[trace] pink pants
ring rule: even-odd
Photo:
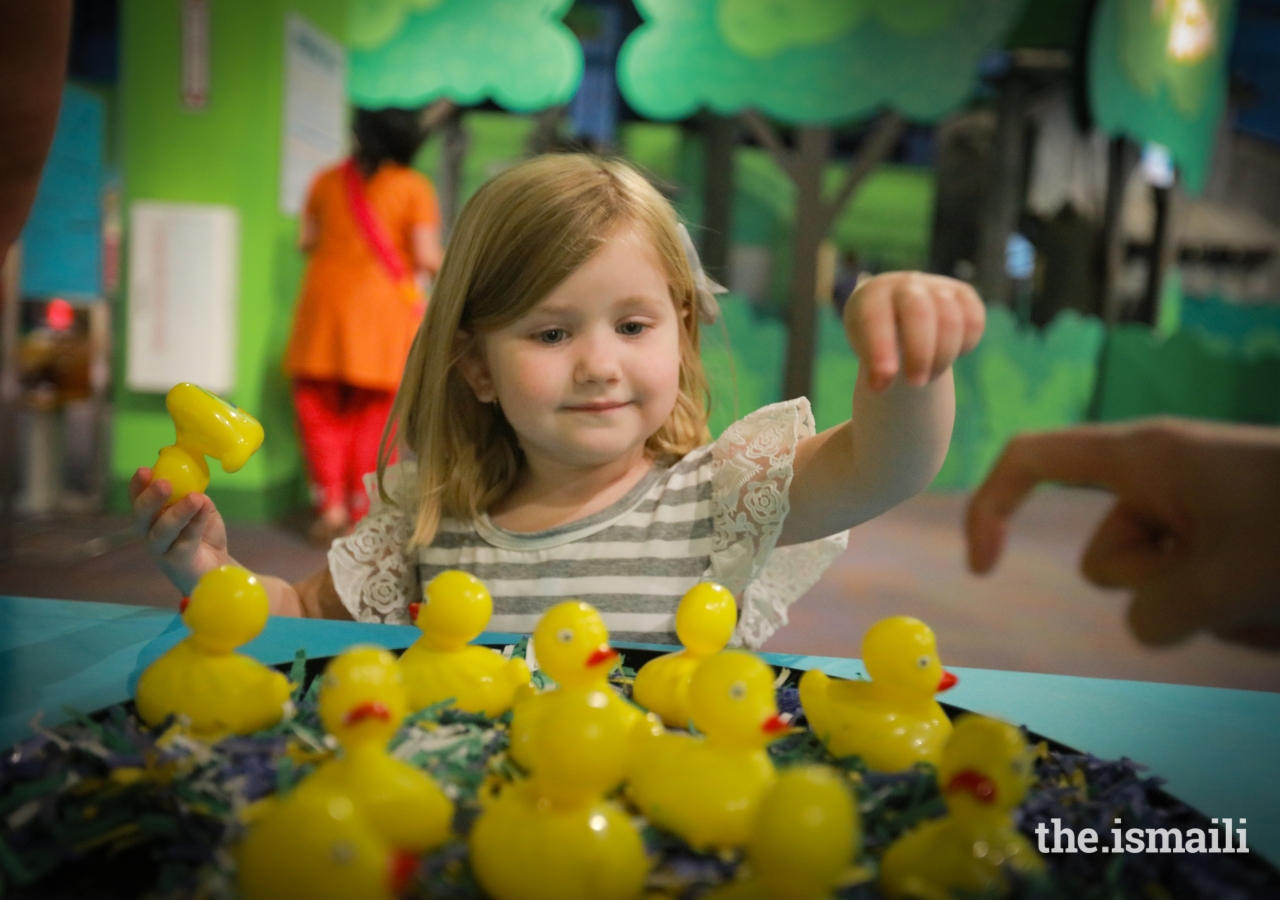
[[[368,510],[368,498],[363,486],[363,476],[376,470],[378,446],[395,397],[393,392],[367,389],[333,381],[298,379],[293,383],[293,397],[305,460],[322,509],[345,506],[353,522],[362,518]]]

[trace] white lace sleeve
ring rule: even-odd
[[[408,551],[415,520],[416,503],[413,496],[417,470],[411,461],[389,466],[385,473],[384,484],[393,502],[387,503],[381,499],[374,474],[365,476],[365,487],[371,499],[370,511],[356,526],[352,534],[334,541],[328,553],[329,566],[338,596],[356,621],[395,624],[409,624],[408,603],[416,598],[418,588],[415,555]]]
[[[709,576],[739,596],[741,606],[736,641],[756,649],[787,621],[787,608],[820,578],[835,557],[847,547],[847,531],[816,541],[774,549],[789,510],[789,493],[797,444],[816,432],[809,402],[803,398],[766,406],[729,427],[712,446],[712,501],[714,533]]]

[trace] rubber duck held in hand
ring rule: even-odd
[[[162,448],[153,469],[153,478],[168,480],[172,489],[167,505],[175,504],[189,493],[204,491],[211,479],[205,456],[217,459],[226,473],[237,472],[261,445],[265,432],[257,420],[232,404],[191,383],[179,383],[166,394],[166,407],[175,425],[176,439],[174,444]]]
[[[314,788],[308,791],[295,791],[275,803],[249,829],[236,851],[238,888],[245,900],[395,900],[417,869],[418,858],[392,847],[359,815],[353,802],[343,793]]]
[[[937,764],[953,727],[934,695],[955,685],[958,679],[941,667],[932,630],[916,618],[898,616],[880,620],[867,632],[862,645],[863,661],[871,681],[832,680],[820,670],[810,670],[800,679],[799,694],[809,725],[834,757],[860,756],[871,769],[886,772],[904,771],[920,760]]]
[[[449,569],[439,574],[425,586],[423,602],[410,604],[410,617],[424,634],[399,657],[411,709],[416,710],[451,699],[458,709],[496,718],[512,706],[517,689],[529,684],[530,672],[524,660],[516,658],[508,660],[494,650],[469,644],[486,628],[492,613],[492,599],[485,585],[471,574]]]
[[[675,620],[676,633],[684,646],[683,650],[658,657],[645,664],[636,675],[632,693],[637,703],[660,716],[667,726],[687,729],[690,719],[688,687],[694,671],[701,662],[725,648],[731,638],[736,624],[737,610],[733,595],[724,586],[704,581],[694,587],[684,595],[677,609]]]
[[[854,800],[842,774],[828,766],[810,765],[784,770],[762,800],[746,846],[747,878],[710,892],[704,900],[826,900],[849,871],[861,848],[861,823]]]
[[[640,837],[626,812],[603,795],[623,778],[631,732],[624,722],[610,710],[610,695],[599,690],[590,691],[582,704],[560,703],[544,712],[528,749],[533,761],[533,776],[510,785],[485,807],[469,837],[471,867],[486,895],[498,900],[626,900],[640,896],[649,866]]]
[[[1005,871],[1035,874],[1043,870],[1043,861],[1013,824],[1012,813],[1023,798],[1033,779],[1032,753],[1018,728],[987,717],[970,714],[960,718],[944,751],[938,774],[948,812],[946,817],[919,825],[888,848],[880,863],[880,888],[890,898],[918,898],[922,900],[945,900],[954,896],[1004,896],[1009,888]]]
[[[260,581],[252,573],[238,566],[228,565],[211,570],[202,577],[189,598],[183,598],[179,614],[192,633],[153,662],[140,676],[134,693],[139,716],[150,725],[159,726],[170,714],[187,718],[193,735],[214,740],[229,734],[246,735],[277,724],[291,708],[289,682],[284,675],[235,650],[258,636],[268,620],[268,597]]]
[[[322,723],[341,745],[343,755],[326,762],[296,788],[295,792],[315,790],[349,796],[358,812],[389,845],[418,854],[439,845],[449,836],[454,806],[429,775],[391,756],[385,749],[407,713],[407,702],[401,673],[394,657],[382,648],[357,646],[340,654],[325,668],[318,703]]]
[[[608,645],[608,631],[598,611],[582,601],[565,601],[547,610],[536,625],[532,638],[536,659],[544,671],[558,685],[555,689],[518,698],[514,707],[509,754],[514,760],[529,771],[534,763],[528,748],[541,718],[553,705],[563,702],[578,704],[588,693],[601,692],[608,698],[608,708],[621,719],[628,730],[642,727],[645,717],[642,711],[615,693],[608,683],[607,676],[618,662],[619,653]]]
[[[747,841],[760,801],[777,777],[765,748],[767,744],[787,731],[787,724],[777,715],[772,668],[748,652],[726,650],[701,663],[688,686],[692,722],[705,737],[668,733],[646,738],[637,755],[628,790],[635,803],[655,825],[677,834],[697,850],[719,850],[741,846]]]

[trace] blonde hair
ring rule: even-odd
[[[433,540],[442,518],[476,517],[514,487],[522,461],[516,435],[498,406],[480,402],[454,365],[473,348],[476,335],[504,327],[528,312],[586,261],[621,227],[632,227],[648,239],[667,278],[680,323],[679,395],[668,420],[647,440],[646,449],[654,459],[682,456],[709,439],[707,382],[700,358],[695,278],[683,251],[674,209],[647,180],[623,162],[582,155],[544,155],[507,170],[484,185],[466,204],[453,230],[426,316],[413,343],[379,453],[378,483],[384,499],[383,477],[397,441],[414,453],[418,467],[418,511],[411,546],[425,546]],[[460,329],[471,336],[470,341],[455,340]]]

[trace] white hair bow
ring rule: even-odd
[[[701,263],[696,248],[684,223],[679,223],[677,227],[688,264],[693,272],[698,303],[698,314],[700,321],[706,324],[713,324],[719,319],[720,310],[714,295],[727,293],[728,289],[708,276]]]

